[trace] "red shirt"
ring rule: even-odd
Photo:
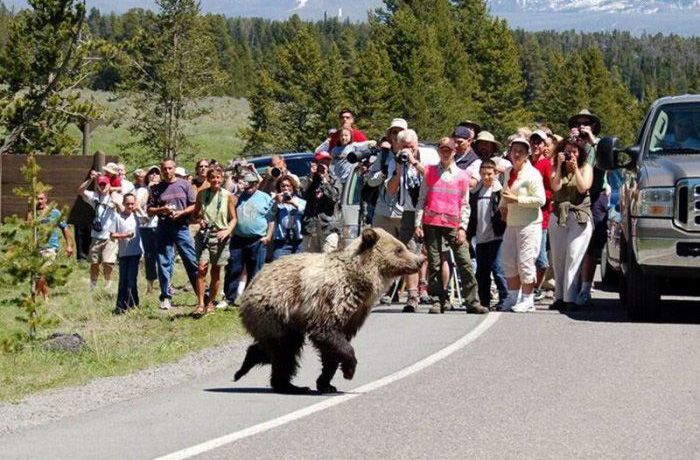
[[[539,171],[543,178],[546,200],[544,206],[541,208],[543,216],[543,220],[542,225],[543,229],[547,229],[550,215],[552,208],[552,204],[551,200],[552,196],[551,177],[553,167],[551,160],[542,155],[536,162],[533,162],[533,166]]]
[[[363,142],[368,140],[364,132],[358,129],[354,129],[352,132],[352,142]],[[333,133],[330,139],[329,146],[329,150],[330,150],[337,146],[339,141],[340,130]]]

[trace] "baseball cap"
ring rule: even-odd
[[[319,151],[314,155],[314,159],[315,161],[319,161],[327,159],[331,159],[332,157],[330,153],[326,151]]]
[[[110,179],[108,176],[102,175],[98,177],[97,182],[98,185],[103,185],[110,184]]]
[[[464,139],[469,139],[473,138],[474,134],[474,129],[473,131],[470,127],[462,126],[457,126],[454,131],[452,137]]]
[[[400,128],[398,129],[404,130],[408,129],[408,124],[406,120],[402,118],[394,118],[391,122],[389,129],[390,130],[396,128]]]
[[[244,182],[253,183],[257,183],[259,180],[257,175],[251,172],[248,172],[244,174],[243,179]]]
[[[137,177],[141,176],[145,176],[147,173],[144,169],[140,168],[137,168],[133,173],[134,176]]]
[[[456,147],[454,142],[451,138],[447,137],[440,140],[440,141],[437,148],[439,149],[444,146],[448,146],[450,149],[454,150]]]
[[[175,172],[175,176],[177,177],[181,177],[183,178],[187,176],[187,173],[184,167],[176,167]]]
[[[517,137],[516,137],[510,141],[509,146],[509,147],[516,143],[522,144],[526,147],[528,155],[531,153],[529,140],[524,137],[519,137],[521,136]]]
[[[549,137],[546,132],[540,129],[537,130],[536,130],[530,135],[530,139],[532,139],[532,137],[536,136],[542,140],[543,141],[547,141],[548,137]]]

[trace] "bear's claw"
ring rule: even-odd
[[[317,384],[317,390],[321,393],[336,393],[338,392],[336,387],[330,384],[323,385],[321,384]]]

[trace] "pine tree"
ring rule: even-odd
[[[263,68],[258,73],[258,78],[254,87],[254,91],[249,100],[251,111],[249,118],[250,126],[243,134],[246,141],[245,151],[257,153],[283,147],[291,147],[283,130],[279,112],[279,105],[275,100],[280,90],[267,69]]]

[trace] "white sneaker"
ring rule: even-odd
[[[583,306],[588,305],[591,301],[591,293],[588,291],[580,291],[575,301],[576,306]]]
[[[224,299],[217,303],[215,307],[217,309],[227,309],[229,305],[229,303]]]
[[[172,308],[171,301],[170,303],[170,299],[166,298],[162,300],[160,305],[160,309],[164,310],[168,310]]]
[[[528,295],[523,295],[522,300],[516,304],[511,308],[512,311],[518,313],[532,312],[536,310],[534,303],[534,297],[533,293]]]

